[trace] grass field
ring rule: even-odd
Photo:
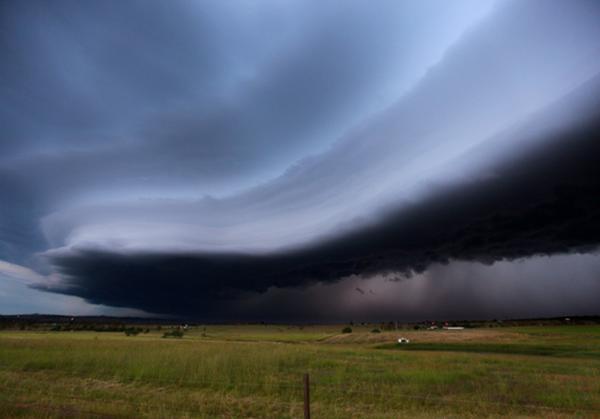
[[[4,417],[270,417],[302,417],[302,375],[307,371],[311,378],[311,410],[313,418],[482,417],[506,416],[537,417],[600,417],[600,326],[569,326],[420,331],[370,333],[371,328],[355,327],[352,334],[340,334],[341,326],[258,326],[210,326],[193,328],[181,339],[162,339],[163,330],[127,337],[123,333],[2,331],[0,335],[0,414]],[[393,342],[400,336],[408,337],[412,342],[402,346]]]

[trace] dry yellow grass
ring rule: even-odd
[[[530,336],[501,329],[479,329],[447,330],[439,329],[428,331],[399,330],[392,332],[370,333],[357,333],[341,334],[329,337],[323,341],[329,343],[364,344],[392,343],[397,342],[399,337],[405,337],[416,343],[439,343],[468,342],[473,343],[478,342],[482,343],[491,342],[499,343],[512,342],[524,342],[533,340]]]

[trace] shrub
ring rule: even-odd
[[[180,329],[174,329],[174,330],[167,332],[166,331],[163,335],[163,338],[181,338],[184,336],[184,332]]]
[[[133,327],[129,327],[124,330],[125,335],[128,336],[135,336],[139,334],[142,330],[141,328]]]
[[[344,327],[346,328],[342,329],[342,333],[352,333],[352,328],[350,327]]]
[[[378,328],[371,330],[371,333],[381,333],[380,329],[376,329]]]

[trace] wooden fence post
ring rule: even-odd
[[[310,419],[310,391],[309,374],[305,373],[303,378],[304,388],[304,418],[306,419]]]

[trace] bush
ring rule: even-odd
[[[346,328],[342,329],[342,333],[352,333],[352,328],[350,327],[344,327]]]
[[[376,329],[378,328],[371,330],[371,333],[381,333],[380,329]]]
[[[141,328],[133,327],[129,327],[124,330],[125,335],[128,336],[135,336],[139,334],[142,330]]]
[[[163,335],[163,338],[181,338],[184,336],[184,332],[180,329],[175,329],[169,332],[165,332]]]

